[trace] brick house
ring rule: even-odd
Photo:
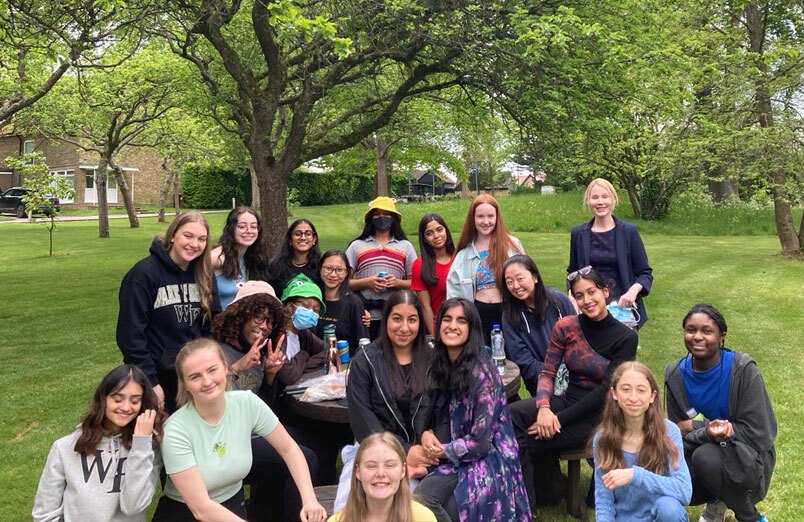
[[[97,194],[95,186],[95,171],[98,165],[98,154],[81,150],[74,145],[60,140],[54,140],[42,137],[34,138],[12,135],[0,136],[0,191],[22,184],[21,173],[14,172],[5,165],[5,158],[32,152],[41,152],[50,170],[65,177],[75,190],[75,197],[71,200],[61,199],[62,205],[81,207],[97,205]],[[163,174],[162,165],[163,158],[152,149],[136,147],[123,149],[116,159],[131,190],[134,205],[145,205],[158,203]],[[122,194],[118,194],[116,181],[110,170],[107,189],[107,200],[110,205],[123,204]],[[169,202],[173,192],[169,192]]]

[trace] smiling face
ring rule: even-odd
[[[438,333],[440,341],[447,349],[456,348],[462,348],[467,342],[469,335],[469,323],[464,311],[463,306],[454,306],[444,311],[439,327]]]
[[[623,413],[627,417],[640,417],[644,415],[655,400],[657,396],[657,391],[653,390],[647,378],[641,373],[633,369],[629,369],[624,372],[615,386],[610,391],[613,399],[617,402]]]
[[[490,236],[494,231],[496,227],[497,215],[496,209],[490,204],[486,203],[482,203],[476,207],[474,215],[474,221],[477,232],[479,236]]]
[[[208,232],[206,227],[200,222],[188,222],[177,229],[173,236],[170,239],[170,246],[168,253],[171,259],[181,268],[186,269],[189,265],[189,263],[203,254],[206,248],[208,240]]]
[[[386,325],[386,331],[394,349],[405,349],[410,348],[418,333],[420,324],[419,316],[416,307],[411,304],[405,303],[400,303],[392,308],[387,318]]]
[[[603,218],[608,217],[612,213],[614,202],[611,192],[606,188],[600,185],[595,185],[590,189],[587,200],[587,204],[597,218]]]
[[[688,317],[684,325],[684,338],[685,346],[688,351],[693,357],[696,369],[705,369],[713,367],[719,361],[721,345],[726,334],[721,331],[713,319],[708,315],[704,313],[694,313]]]
[[[190,394],[195,404],[214,401],[222,397],[226,390],[227,382],[227,366],[221,358],[219,351],[211,347],[204,347],[194,351],[184,358],[181,368],[183,385]]]
[[[572,284],[572,292],[580,311],[590,319],[594,321],[602,320],[607,314],[606,303],[609,293],[607,288],[600,289],[590,279],[581,278],[576,280]]]
[[[256,216],[247,211],[238,216],[234,231],[234,236],[235,242],[238,246],[249,247],[256,241],[259,233],[259,226]]]
[[[338,289],[348,274],[346,264],[339,255],[332,255],[322,261],[320,276],[326,288],[331,289]]]
[[[426,225],[424,235],[424,240],[434,251],[445,247],[447,240],[447,235],[446,228],[437,221],[433,220]]]
[[[268,309],[263,309],[244,322],[241,330],[241,334],[249,346],[253,345],[258,339],[261,340],[269,336],[272,331],[274,326],[270,318],[270,314]]]
[[[535,290],[538,279],[535,275],[528,270],[526,266],[520,263],[513,263],[506,268],[504,274],[506,286],[511,295],[520,300],[525,302],[529,307],[535,307]]]
[[[142,387],[132,379],[124,386],[116,390],[106,397],[105,402],[103,428],[110,433],[119,433],[126,425],[135,420],[141,409],[143,392]]]
[[[355,473],[367,497],[376,500],[388,500],[396,494],[405,475],[405,468],[397,453],[384,442],[374,444],[362,452],[361,460],[356,466]]]
[[[306,254],[315,245],[317,238],[313,231],[311,226],[307,223],[300,223],[292,230],[290,238],[291,247],[294,252],[298,254]]]

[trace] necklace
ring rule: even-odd
[[[300,264],[293,261],[291,261],[291,264],[295,267],[300,268],[305,266],[309,263],[306,261],[305,261],[301,263]]]

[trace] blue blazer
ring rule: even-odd
[[[653,279],[652,272],[644,246],[636,226],[631,223],[614,218],[615,224],[615,244],[618,263],[619,277],[627,289],[635,283],[641,284],[643,288],[637,297],[636,304],[640,316],[639,327],[641,327],[648,319],[642,298],[650,293]],[[572,227],[571,236],[569,263],[567,269],[568,274],[590,264],[590,247],[591,229],[594,219],[588,222]]]

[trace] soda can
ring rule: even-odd
[[[381,278],[385,278],[388,274],[387,272],[381,271],[383,272],[378,272],[377,276]]]
[[[349,352],[349,346],[348,341],[344,340],[338,340],[337,343],[338,352],[341,364],[348,364],[350,359]]]

